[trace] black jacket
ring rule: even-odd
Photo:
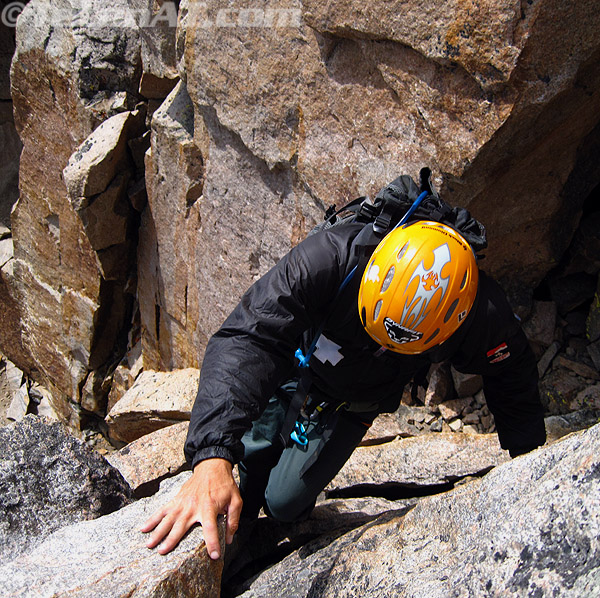
[[[358,271],[332,306],[332,302],[354,259],[353,240],[364,225],[352,223],[341,225],[308,237],[251,287],[217,333],[209,341],[202,366],[198,394],[193,408],[185,450],[186,457],[192,466],[205,458],[222,457],[234,463],[243,457],[242,435],[258,417],[276,388],[294,375],[296,349],[310,341],[315,330],[326,320],[323,335],[331,342],[329,356],[315,353],[310,362],[313,378],[313,393],[339,401],[380,403],[379,411],[391,411],[398,407],[403,388],[417,370],[429,363],[449,360],[459,372],[482,374],[486,401],[494,417],[502,448],[517,451],[534,448],[545,442],[543,410],[539,397],[537,368],[533,353],[500,287],[481,271],[476,304],[456,334],[432,352],[417,356],[408,356],[382,350],[363,329],[358,316],[357,299],[362,272]]]

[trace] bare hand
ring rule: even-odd
[[[226,543],[230,545],[238,528],[242,504],[241,496],[232,475],[232,466],[229,461],[217,458],[203,460],[195,466],[192,477],[185,482],[175,497],[161,509],[154,513],[141,529],[144,533],[153,531],[146,545],[149,549],[158,546],[159,554],[166,554],[175,548],[187,531],[197,522],[201,523],[208,553],[213,560],[221,557],[217,525],[217,515],[227,514],[226,529]]]

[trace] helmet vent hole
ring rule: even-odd
[[[425,339],[424,345],[426,345],[430,343],[438,334],[440,332],[440,328],[437,328],[430,337],[426,340]]]
[[[444,323],[446,324],[450,319],[456,308],[460,299],[456,298],[449,307],[444,318]]]
[[[398,262],[399,261],[402,259],[408,248],[408,243],[405,243],[398,253],[397,258]]]
[[[466,284],[467,280],[468,271],[465,271],[463,279],[461,283],[460,288],[459,290],[463,290]]]
[[[374,321],[377,321],[379,315],[381,310],[382,304],[383,303],[382,300],[379,300],[376,304],[374,309],[373,318]]]
[[[381,290],[382,293],[386,291],[389,287],[393,279],[395,272],[395,267],[391,266],[386,275],[382,285]]]
[[[366,321],[366,308],[363,306],[361,310],[361,320],[364,328],[367,324]]]

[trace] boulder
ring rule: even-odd
[[[589,410],[600,411],[600,384],[593,384],[595,385],[588,386],[578,393],[571,405],[572,410],[586,409]]]
[[[600,380],[600,373],[597,369],[577,360],[570,359],[562,355],[557,358],[557,365],[570,371],[582,378],[592,381],[596,381]]]
[[[482,479],[445,493],[423,499],[403,517],[388,514],[333,541],[309,544],[256,577],[242,597],[249,598],[267,595],[301,598],[317,595],[326,598],[343,595],[348,597],[381,596],[444,598],[448,596],[535,595],[593,596],[600,590],[598,556],[600,552],[600,514],[597,508],[597,497],[600,490],[600,426],[571,435],[553,444],[496,467]]]
[[[29,373],[34,369],[34,362],[30,354],[25,348],[25,341],[21,324],[21,311],[16,293],[14,273],[14,259],[9,259],[0,269],[0,304],[2,308],[0,312],[0,347],[3,353],[22,370]]]
[[[424,402],[426,407],[434,408],[441,403],[452,399],[455,390],[451,370],[449,365],[444,362],[439,364],[433,364],[429,372],[429,380]]]
[[[183,451],[189,423],[185,421],[168,426],[146,435],[132,442],[118,451],[106,456],[107,461],[120,472],[134,492],[135,497],[148,496],[154,494],[158,488],[160,482],[167,477],[172,477],[182,472],[187,466]]]
[[[138,291],[145,368],[164,369],[199,367],[208,338],[217,329],[250,284],[274,265],[292,246],[302,239],[322,215],[322,211],[302,186],[297,187],[289,167],[283,164],[271,169],[247,149],[237,134],[224,128],[211,109],[195,107],[182,81],[154,114],[152,121],[152,147],[147,156],[146,175],[149,205],[142,218],[138,255]]]
[[[73,153],[63,171],[64,180],[73,207],[78,211],[84,210],[95,201],[97,196],[106,191],[109,186],[116,176],[126,170],[128,165],[128,158],[127,151],[129,139],[138,137],[143,131],[144,114],[137,110],[133,112],[123,112],[110,117],[94,130]]]
[[[567,414],[550,416],[545,418],[545,425],[548,442],[552,442],[557,440],[568,434],[589,428],[599,422],[600,410],[586,409],[581,410],[572,412]]]
[[[546,349],[553,343],[555,331],[557,314],[557,307],[555,302],[551,301],[534,301],[532,314],[524,323],[523,328],[529,340],[536,344],[541,346],[542,350]]]
[[[131,490],[118,471],[82,441],[69,434],[63,425],[58,422],[51,423],[29,414],[22,421],[0,428],[0,444],[3,448],[0,464],[0,557],[4,562],[36,546],[55,530],[77,521],[93,519],[112,512],[129,503],[132,496]]]
[[[542,378],[549,368],[560,349],[560,344],[556,341],[549,346],[540,358],[538,362],[538,373],[540,378]]]
[[[416,505],[419,499],[413,498],[392,501],[376,497],[363,497],[359,498],[329,500],[325,499],[318,500],[316,506],[307,519],[301,522],[289,523],[278,522],[266,517],[261,517],[253,524],[242,524],[233,544],[227,547],[225,556],[226,564],[223,576],[223,595],[236,595],[242,592],[246,583],[243,578],[248,576],[249,571],[264,569],[266,563],[276,563],[301,546],[319,538],[319,542],[331,541],[351,530],[373,520],[383,513],[394,512],[397,516],[406,513]]]
[[[136,379],[143,369],[143,361],[141,341],[138,341],[127,353],[124,358],[114,371],[112,375],[111,386],[107,402],[107,412],[109,412],[116,403],[122,398],[125,393],[134,383]]]
[[[483,382],[481,375],[470,374],[466,374],[458,371],[452,367],[451,369],[452,377],[457,396],[460,398],[471,397],[481,390]]]
[[[191,410],[198,390],[199,370],[191,368],[168,372],[159,372],[147,370],[140,374],[133,385],[110,411],[106,419],[110,436],[115,440],[128,443],[157,430],[182,421],[189,421]]]
[[[8,392],[11,398],[11,403],[6,415],[7,419],[14,421],[21,421],[27,413],[29,406],[29,397],[27,385],[27,381],[24,379],[23,372],[19,369],[10,361],[6,361],[4,374],[7,380]]]
[[[148,208],[142,217],[138,271],[138,294],[142,327],[142,341],[145,367],[149,369],[167,369],[199,366],[198,348],[205,345],[208,339],[201,323],[203,318],[213,318],[213,310],[201,309],[199,299],[202,284],[196,258],[189,259],[201,251],[203,210],[198,200],[203,193],[205,159],[194,139],[193,109],[183,84],[179,83],[152,118],[151,149],[146,156],[146,181],[148,196]]]
[[[63,176],[71,205],[81,220],[91,247],[96,253],[96,257],[103,280],[120,282],[122,287],[126,282],[135,260],[132,232],[136,226],[137,218],[128,196],[128,184],[135,176],[136,169],[129,143],[140,138],[144,130],[145,110],[137,109],[133,111],[122,112],[107,119],[90,134],[72,155],[63,171]],[[114,334],[123,327],[123,321],[112,325]],[[113,317],[124,316],[114,305],[112,313]]]
[[[466,476],[481,474],[509,459],[508,453],[501,449],[496,434],[467,435],[463,434],[438,433],[397,440],[380,445],[360,447],[356,449],[350,458],[326,488],[327,493],[345,491],[349,488],[360,486],[376,486],[393,485],[406,488],[417,488],[452,483]]]
[[[185,537],[174,551],[165,556],[145,547],[146,536],[138,531],[151,514],[171,499],[189,474],[183,474],[163,485],[159,494],[127,506],[116,512],[93,521],[70,525],[50,535],[41,545],[0,567],[0,592],[3,596],[47,598],[62,596],[77,598],[219,598],[222,561],[212,561],[208,556],[200,527],[196,526]],[[224,530],[220,525],[221,538]]]
[[[586,347],[588,354],[597,370],[600,371],[600,339],[591,343]]]
[[[588,386],[587,382],[576,375],[568,369],[557,367],[544,376],[540,383],[540,396],[546,412],[551,415],[564,414],[581,408],[581,404],[576,404],[575,400],[579,393],[585,390]]]
[[[440,412],[440,413],[444,419],[449,422],[459,417],[472,405],[473,401],[470,396],[465,396],[465,397],[448,401],[437,406]]]

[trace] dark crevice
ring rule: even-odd
[[[327,499],[343,499],[373,497],[377,497],[392,501],[404,499],[428,496],[442,493],[454,489],[455,482],[445,482],[447,483],[434,484],[421,486],[408,484],[407,485],[394,483],[378,484],[360,484],[346,488],[327,492]]]
[[[165,480],[173,477],[185,471],[189,470],[189,465],[184,465],[176,470],[163,475],[158,478],[140,485],[134,491],[134,498],[138,499],[152,496],[158,492],[160,484]]]
[[[376,497],[392,501],[430,496],[447,492],[453,489],[458,485],[467,481],[472,478],[479,478],[484,476],[492,470],[493,465],[482,470],[472,473],[460,476],[448,476],[448,481],[436,484],[421,485],[413,484],[405,484],[393,482],[381,484],[359,484],[338,490],[334,490],[327,492],[327,499],[342,499]]]

